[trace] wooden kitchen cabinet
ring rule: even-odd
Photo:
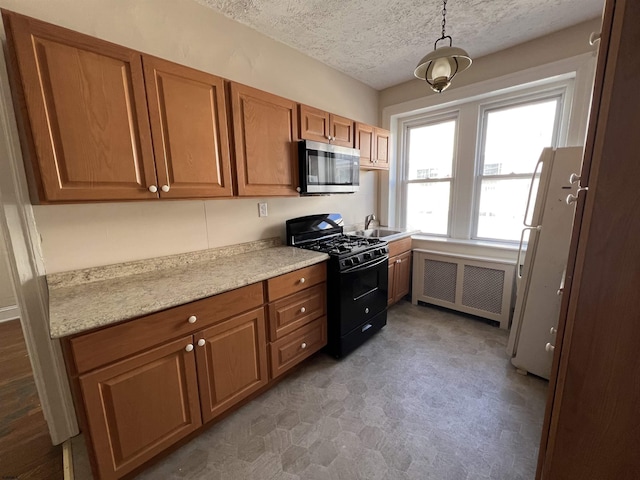
[[[380,128],[357,122],[355,126],[355,148],[360,149],[360,167],[364,169],[384,170],[388,170],[389,166],[389,142],[390,132]]]
[[[157,174],[159,194],[164,198],[200,198],[229,197],[233,196],[226,101],[224,79],[213,75],[147,55],[142,55],[143,62]]]
[[[85,435],[96,479],[116,479],[128,475],[183,438],[269,387],[269,383],[322,348],[327,342],[326,307],[326,263],[321,263],[220,294],[64,339],[63,346],[81,427]]]
[[[354,131],[355,122],[347,118],[332,114],[319,109],[302,104],[299,107],[300,133],[300,138],[310,140],[354,148]]]
[[[297,104],[293,101],[240,84],[232,82],[230,86],[237,183],[237,192],[239,196],[298,196],[297,142],[298,138]]]
[[[33,200],[41,203],[172,198],[198,198],[229,197],[233,195],[225,87],[222,78],[179,65],[85,35],[9,12],[2,11],[16,72],[13,90],[19,93],[15,104],[25,117],[21,123],[23,148],[32,161],[28,168]]]
[[[271,378],[276,378],[327,345],[326,292],[326,264],[322,263],[294,271],[268,280],[269,319]]]
[[[411,237],[389,242],[388,297],[388,306],[394,304],[410,293],[411,279],[411,262],[412,258],[411,247]]]
[[[195,334],[199,387],[203,421],[207,422],[267,384],[268,380],[264,308],[260,308],[225,321]]]
[[[33,202],[116,200],[157,198],[157,193],[149,192],[148,187],[157,184],[147,107],[143,71],[139,52],[27,17],[2,10],[13,74],[12,83],[17,114],[23,117],[20,122],[23,153],[30,161],[27,166]]]
[[[99,478],[106,480],[120,478],[198,428],[202,422],[200,412],[193,336],[187,336],[167,343],[147,352],[117,362],[80,376],[79,381],[84,401],[87,422]]]

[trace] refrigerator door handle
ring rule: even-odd
[[[525,265],[521,263],[522,249],[524,241],[524,235],[527,230],[533,230],[540,231],[542,227],[540,226],[529,226],[522,229],[519,245],[516,266],[516,274],[518,279],[522,279],[522,269]]]
[[[538,161],[532,175],[527,202],[525,210],[524,218],[523,223],[526,227],[533,227],[533,225],[527,223],[528,214],[531,202],[532,195],[534,182],[539,169],[543,163],[545,157],[543,154]]]

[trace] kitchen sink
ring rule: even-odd
[[[354,235],[362,237],[371,238],[371,237],[376,238],[382,238],[400,233],[402,232],[398,230],[393,230],[381,228],[374,229],[360,230],[353,232]]]

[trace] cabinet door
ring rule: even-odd
[[[26,114],[21,123],[25,156],[31,157],[32,168],[27,168],[41,202],[134,199],[157,198],[157,193],[151,193],[147,187],[156,184],[156,179],[141,59],[138,52],[26,17],[5,12],[4,17],[10,49],[15,56],[20,85],[14,85],[20,92],[18,110]]]
[[[389,258],[388,271],[388,300],[387,304],[390,305],[394,303],[395,296],[394,291],[396,287],[395,273],[396,271],[396,257],[391,257],[393,258]]]
[[[354,148],[354,122],[350,119],[331,114],[330,117],[330,133],[333,138],[331,142],[332,144]]]
[[[393,302],[396,303],[410,292],[411,268],[411,252],[405,252],[397,257],[395,266],[394,297]]]
[[[236,83],[231,83],[231,88],[236,170],[238,189],[238,196],[289,196],[298,195],[296,188],[298,184],[297,153],[297,106],[295,102],[255,89]]]
[[[371,167],[373,161],[374,141],[374,127],[360,123],[356,123],[356,127],[355,148],[360,149],[360,167],[367,168]]]
[[[386,130],[378,128],[375,128],[374,132],[375,136],[374,141],[374,163],[377,168],[384,169],[389,169],[389,139],[390,133]]]
[[[300,138],[303,139],[316,141],[325,143],[329,143],[329,135],[331,134],[330,123],[330,114],[322,110],[300,104],[299,107],[300,129]]]
[[[84,375],[79,378],[83,396],[87,420],[98,471],[102,480],[119,478],[139,466],[201,425],[194,351],[188,352],[184,349],[192,343],[193,337],[188,336],[133,357],[113,364]]]
[[[195,335],[199,382],[203,421],[207,422],[267,384],[268,379],[266,350],[265,317],[263,308],[259,308],[202,331]]]
[[[222,78],[144,54],[143,59],[146,84],[160,196],[168,198],[193,198],[233,196],[224,82]]]

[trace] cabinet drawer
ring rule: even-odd
[[[293,272],[267,280],[268,301],[273,301],[278,299],[300,291],[322,282],[326,281],[326,263],[323,263],[300,269]]]
[[[292,333],[274,342],[269,345],[271,362],[271,377],[275,378],[288,370],[303,360],[319,350],[327,344],[327,332],[326,317],[324,316],[306,325],[305,325]]]
[[[411,245],[412,241],[410,236],[405,238],[401,239],[395,241],[389,242],[388,246],[389,250],[389,258],[411,250]]]
[[[251,285],[176,307],[103,329],[92,333],[84,334],[71,338],[70,343],[76,373],[82,373],[117,360],[137,353],[175,337],[192,333],[205,327],[213,325],[227,318],[262,305],[264,301],[263,284],[257,283]],[[195,322],[191,323],[189,319],[195,315]]]
[[[325,315],[326,311],[326,284],[323,283],[272,303],[269,306],[269,326],[270,340],[274,341],[292,332],[298,328],[321,316]]]

